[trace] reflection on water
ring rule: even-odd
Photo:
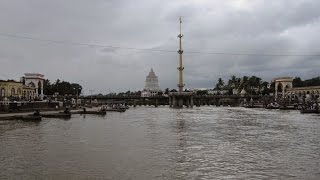
[[[167,107],[156,108],[148,107],[131,108],[124,113],[109,113],[104,117],[92,115],[81,116],[75,114],[70,120],[52,119],[45,119],[39,123],[16,121],[0,121],[0,179],[14,178],[33,179],[43,179],[47,177],[54,179],[92,179],[96,178],[113,179],[320,179],[319,165],[320,161],[320,116],[314,115],[302,115],[295,111],[285,111],[256,109],[203,107],[188,109],[171,109]]]

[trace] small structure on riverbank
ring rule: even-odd
[[[275,85],[275,98],[277,99],[279,95],[282,97],[284,97],[286,93],[286,92],[288,89],[293,87],[293,78],[291,77],[278,77],[280,78],[276,78],[274,79]]]
[[[24,75],[26,76],[22,77],[22,82],[29,87],[31,87],[35,88],[35,96],[41,98],[39,99],[43,99],[44,94],[43,90],[44,80],[44,75],[37,73],[25,73]],[[40,93],[39,91],[40,89]]]

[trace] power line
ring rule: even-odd
[[[266,54],[250,53],[237,53],[221,52],[195,52],[191,51],[186,53],[193,54],[201,54],[199,53],[207,54],[222,55],[226,55],[243,56],[302,56],[300,57],[305,56],[320,56],[320,54]]]
[[[108,45],[94,44],[88,43],[84,43],[65,41],[57,40],[43,39],[26,36],[15,35],[11,34],[0,33],[0,36],[8,37],[13,38],[19,39],[23,39],[35,41],[47,42],[51,43],[69,45],[82,46],[95,47],[106,48],[121,49],[134,50],[149,51],[168,52],[172,52],[176,53],[176,51],[168,50],[154,49],[138,48],[128,47],[124,47]]]
[[[69,45],[78,46],[95,47],[104,48],[121,49],[132,50],[143,51],[156,52],[160,52],[177,53],[177,51],[161,49],[152,49],[142,48],[126,47],[109,45],[105,45],[88,43],[73,42],[69,41],[56,40],[48,39],[44,39],[26,36],[16,35],[12,34],[0,33],[0,36],[14,38],[19,39],[23,39],[42,42],[47,42],[57,44]],[[312,56],[320,56],[320,54],[279,54],[270,54],[250,53],[244,53],[224,52],[210,52],[192,51],[183,52],[186,54],[209,54],[213,55],[242,56],[291,56],[295,57]]]

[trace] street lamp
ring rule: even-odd
[[[92,92],[95,91],[91,89],[90,92],[90,103],[92,106]]]

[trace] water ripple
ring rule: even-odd
[[[77,115],[67,121],[56,119],[45,119],[39,123],[31,123],[19,121],[0,121],[0,179],[144,179],[320,179],[320,165],[320,116],[310,115],[303,115],[295,111],[287,111],[222,107],[201,107],[179,109],[145,107],[133,108],[124,113],[109,113],[104,117],[91,115],[81,116]]]

